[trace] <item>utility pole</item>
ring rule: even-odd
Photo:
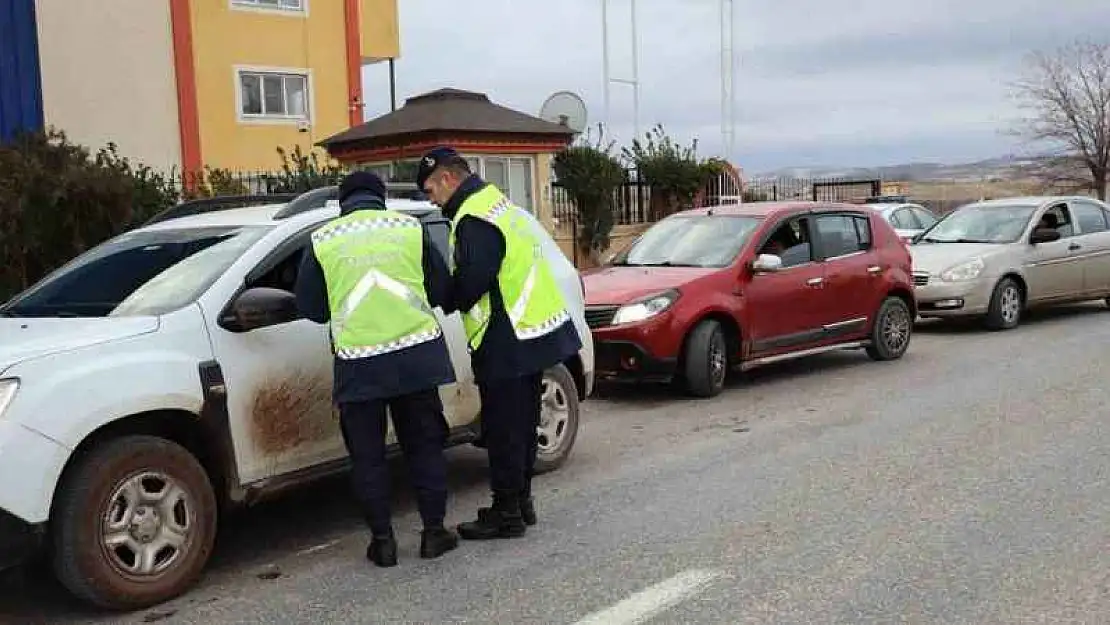
[[[720,36],[721,58],[720,84],[721,98],[721,124],[722,148],[726,160],[734,159],[735,141],[735,91],[734,68],[735,64],[734,49],[734,25],[733,0],[719,0],[720,21],[721,27]]]
[[[611,103],[611,88],[613,84],[619,84],[631,86],[633,90],[633,127],[634,137],[638,138],[640,130],[639,114],[640,94],[638,75],[639,65],[639,47],[636,0],[630,0],[630,17],[632,64],[630,78],[613,77],[611,63],[609,39],[610,32],[609,9],[609,0],[601,0],[603,59],[604,102],[604,112],[606,125],[611,127],[612,122]]]

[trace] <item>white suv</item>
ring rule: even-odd
[[[347,468],[347,457],[331,401],[332,363],[327,327],[298,317],[291,292],[310,232],[338,213],[334,186],[280,199],[238,198],[239,208],[224,208],[210,201],[179,205],[147,224],[91,249],[0,307],[0,568],[17,563],[46,546],[58,578],[76,596],[105,608],[134,610],[180,595],[195,583],[210,556],[219,512]],[[547,235],[547,257],[553,261],[583,344],[578,355],[546,372],[537,471],[549,471],[563,464],[577,436],[580,403],[593,391],[593,339],[585,322],[582,284],[576,270]],[[479,403],[459,314],[441,317],[459,382],[439,388],[452,432],[450,444],[480,443]],[[419,216],[445,256],[449,223],[431,203],[391,198],[388,207]]]

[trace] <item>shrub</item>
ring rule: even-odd
[[[178,201],[179,196],[170,179],[146,166],[135,164],[119,154],[116,145],[111,143],[92,154],[88,148],[69,142],[64,133],[52,128],[44,132],[24,133],[9,144],[0,146],[0,301],[25,288],[46,274],[97,243],[127,230]]]
[[[338,185],[345,174],[345,169],[325,155],[323,161],[315,150],[306,155],[298,145],[293,148],[291,153],[280,147],[276,148],[282,162],[280,174],[265,177],[269,193],[300,193],[327,186]]]
[[[225,168],[212,168],[206,165],[204,170],[193,176],[182,175],[182,199],[187,200],[225,196],[250,194],[250,189],[235,172]],[[183,184],[187,180],[192,181],[191,185]]]
[[[651,203],[650,220],[655,221],[680,210],[692,207],[695,198],[712,178],[723,173],[728,166],[726,162],[719,159],[699,160],[697,156],[697,143],[696,138],[690,146],[681,146],[667,135],[662,124],[658,124],[645,134],[644,140],[634,139],[631,145],[622,150],[623,155],[635,168],[640,181],[651,187]]]
[[[591,143],[588,134],[573,145],[555,155],[553,166],[558,185],[565,189],[574,203],[577,212],[576,237],[577,250],[595,262],[596,255],[608,248],[614,221],[615,197],[618,190],[626,181],[626,170],[617,157],[612,154],[613,143],[602,146],[604,132],[600,124],[597,142]]]

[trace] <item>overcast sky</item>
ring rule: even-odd
[[[1110,40],[1110,0],[734,0],[736,73],[735,88],[735,152],[730,159],[752,173],[785,166],[861,166],[923,161],[964,162],[1023,150],[1004,131],[1017,114],[1006,85],[1019,73],[1025,54],[1034,49],[1049,49],[1081,36]],[[397,61],[398,99],[446,86],[485,92],[496,102],[535,115],[548,94],[560,90],[576,91],[587,103],[590,125],[605,121],[601,0],[400,0],[402,58]],[[658,121],[683,142],[697,136],[702,154],[721,155],[720,40],[718,0],[637,0],[641,133]],[[630,0],[609,0],[611,66],[613,77],[631,78]],[[384,64],[365,68],[368,118],[389,111],[388,72]],[[624,140],[632,134],[632,88],[612,85],[611,135]]]

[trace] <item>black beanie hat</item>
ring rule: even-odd
[[[338,200],[341,203],[354,192],[361,191],[367,192],[379,198],[384,202],[386,194],[386,189],[385,184],[378,175],[368,171],[360,171],[353,172],[345,177],[340,183],[338,193]]]

